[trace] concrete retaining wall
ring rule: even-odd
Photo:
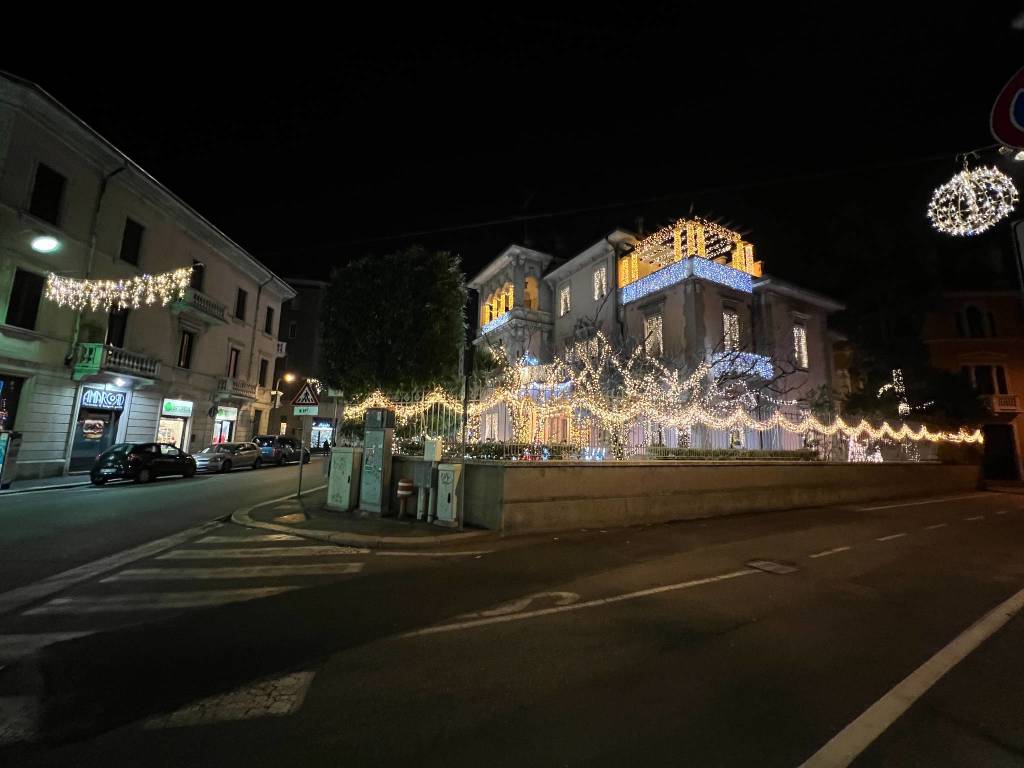
[[[467,465],[466,523],[509,533],[627,525],[803,507],[858,503],[881,499],[917,497],[974,491],[981,486],[980,466],[919,463],[858,464],[721,462],[650,462],[559,463],[551,462],[475,462]]]

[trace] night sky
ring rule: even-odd
[[[682,8],[657,12],[623,5],[614,16],[558,12],[532,17],[484,13],[473,19],[393,14],[381,17],[282,25],[277,40],[256,37],[233,51],[234,33],[182,40],[165,51],[108,37],[125,55],[52,60],[38,56],[0,61],[2,68],[37,82],[247,249],[284,275],[318,276],[350,257],[418,242],[459,252],[470,275],[513,240],[566,257],[618,226],[648,231],[690,211],[729,222],[748,235],[771,272],[800,281],[803,267],[828,236],[838,210],[882,228],[908,247],[933,237],[924,214],[931,189],[958,170],[955,153],[994,143],[988,131],[989,108],[1002,85],[1024,62],[1024,32],[1013,28],[1021,8],[979,2],[941,13],[934,3],[896,16],[885,10],[840,5],[847,15],[745,10],[729,5],[717,17]]]

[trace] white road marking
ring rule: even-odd
[[[803,763],[801,768],[841,768],[851,763],[940,679],[986,640],[1000,629],[1024,607],[1024,590],[1021,590],[983,616],[883,696]]]
[[[949,523],[939,523],[931,525],[925,527],[924,530],[932,530],[941,528],[948,527]]]
[[[200,579],[227,579],[270,578],[286,576],[306,576],[352,574],[362,572],[363,563],[326,563],[324,564],[303,564],[260,566],[232,566],[201,568],[150,568],[128,569],[101,580],[101,583],[124,581],[166,581]]]
[[[555,606],[563,606],[570,605],[579,601],[580,595],[573,592],[557,591],[555,592],[544,592],[510,601],[488,610],[478,612],[463,614],[460,618],[466,619],[484,617],[501,616],[521,612],[535,602],[552,598]]]
[[[138,560],[148,557],[186,542],[222,525],[220,520],[209,522],[186,530],[71,569],[34,583],[5,592],[0,595],[0,614],[12,611],[27,604],[64,590],[69,587]]]
[[[204,537],[195,542],[198,544],[226,543],[247,544],[252,543],[292,541],[299,541],[302,537],[286,534],[254,534],[256,535],[236,536],[214,535]]]
[[[299,710],[315,675],[314,671],[307,670],[257,682],[227,693],[205,698],[169,714],[152,718],[146,721],[145,729],[157,729],[192,726],[273,716],[287,716]]]
[[[755,569],[745,569],[715,576],[662,586],[619,595],[566,605],[513,614],[482,618],[429,627],[409,632],[400,637],[407,638],[454,631],[487,625],[515,621],[602,606],[668,592],[686,589],[745,576],[764,573]]]
[[[36,608],[27,611],[22,615],[73,614],[84,614],[132,611],[146,611],[214,606],[274,596],[295,589],[295,587],[267,587],[260,588],[180,592],[145,593],[115,596],[95,597],[88,596],[56,598]]]
[[[1001,510],[994,513],[997,515],[1003,515],[1007,514],[1007,510]]]
[[[80,631],[76,632],[61,632],[34,634],[20,634],[0,635],[0,662],[10,662],[29,655],[47,646],[61,642],[92,634],[90,631]]]
[[[876,541],[883,542],[892,540],[907,536],[907,533],[904,532],[877,538]]]
[[[976,516],[965,518],[965,521],[975,521],[984,520],[984,516],[978,515],[980,516]]]
[[[809,558],[814,559],[823,557],[851,550],[852,546],[843,546],[824,551],[809,555]]]
[[[410,556],[433,557],[456,556],[477,556],[490,554],[493,550],[487,550],[483,551],[469,551],[447,552],[432,552],[410,551],[377,551],[373,553],[380,556]]]
[[[168,552],[156,558],[160,560],[175,559],[223,559],[297,557],[311,557],[349,555],[360,551],[351,548],[326,545],[321,546],[272,547],[258,548],[193,549],[179,549]]]
[[[946,497],[924,500],[878,506],[860,508],[856,511],[874,511],[901,507],[922,505],[985,497],[991,495],[987,493],[977,493],[975,494]]]

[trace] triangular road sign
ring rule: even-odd
[[[296,406],[314,406],[319,405],[319,399],[315,390],[311,382],[307,379],[291,401],[291,405]]]

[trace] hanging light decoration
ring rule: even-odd
[[[965,169],[935,190],[928,208],[928,216],[935,228],[944,233],[959,236],[969,236],[979,234],[987,230],[1012,212],[1019,198],[1018,192],[1010,178],[994,167],[967,168],[965,161]]]
[[[75,310],[108,311],[115,309],[136,309],[142,306],[150,306],[158,302],[163,306],[173,300],[182,298],[189,285],[192,267],[184,267],[173,271],[154,275],[145,274],[124,280],[96,280],[65,278],[52,273],[48,274],[45,291],[45,297],[61,306],[67,306]]]

